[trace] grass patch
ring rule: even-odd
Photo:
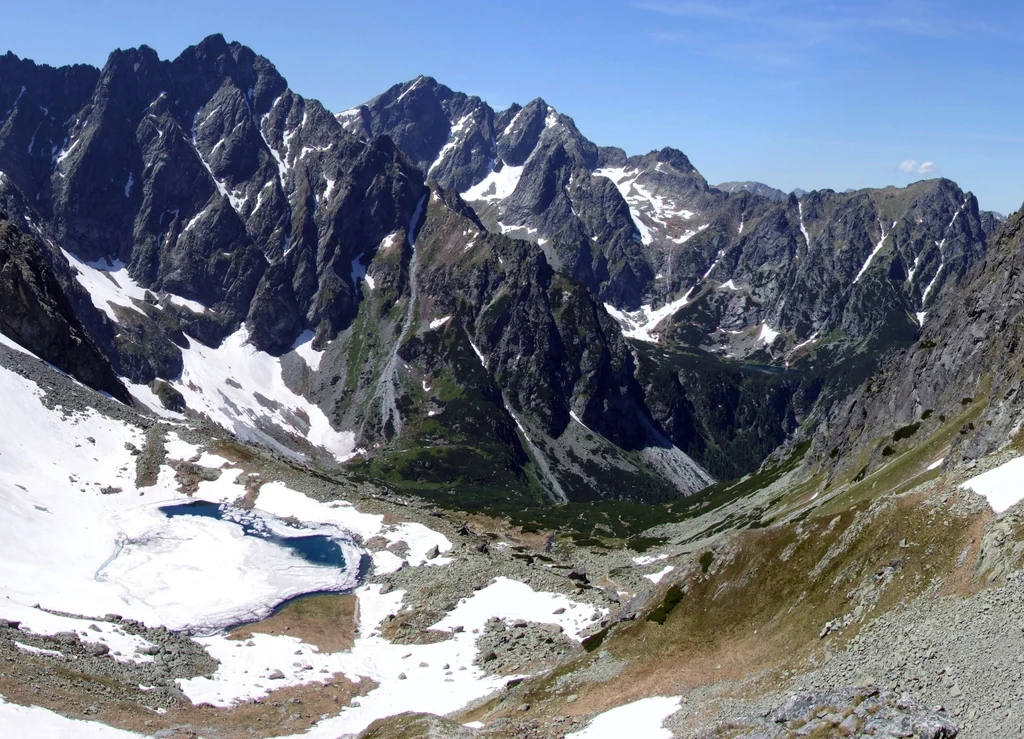
[[[918,422],[915,422],[902,427],[896,430],[893,435],[893,441],[896,442],[912,437],[919,429],[922,423]]]
[[[701,566],[702,573],[706,573],[709,571],[710,567],[714,560],[714,555],[712,551],[707,551],[700,557],[699,562]]]
[[[675,584],[670,586],[661,604],[651,611],[647,617],[647,621],[659,624],[664,624],[672,612],[683,600],[684,592],[679,584]]]

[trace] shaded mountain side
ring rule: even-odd
[[[1020,282],[1024,267],[1024,223],[1019,212],[1004,222],[983,260],[965,278],[957,299],[945,301],[934,309],[912,346],[890,358],[818,425],[809,460],[832,481],[865,476],[928,441],[934,440],[935,453],[949,464],[961,459],[973,459],[1000,449],[1018,438],[1022,414],[1020,394],[1023,377],[1020,358],[1024,336],[1024,285]]]
[[[719,480],[731,480],[756,470],[769,455],[792,436],[812,411],[827,380],[812,367],[783,371],[766,365],[742,365],[726,361],[697,350],[665,350],[640,345],[637,349],[638,377],[644,388],[647,406],[674,443]]]
[[[488,233],[458,195],[434,187],[412,247],[406,233],[367,266],[366,299],[354,326],[326,349],[332,369],[309,376],[310,391],[326,407],[335,407],[342,426],[359,426],[368,446],[382,435],[390,441],[370,451],[370,469],[420,493],[474,506],[502,503],[533,490],[555,501],[613,498],[651,502],[694,492],[710,482],[708,475],[672,444],[648,413],[629,349],[614,322],[581,285],[555,272],[535,244]]]
[[[36,242],[18,229],[0,213],[0,332],[20,345],[93,389],[106,393],[126,404],[132,403],[129,393],[117,377],[106,358],[75,316],[71,306]]]

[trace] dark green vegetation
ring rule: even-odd
[[[917,432],[921,425],[920,423],[911,423],[896,430],[893,435],[893,441],[896,442],[909,438]]]
[[[674,443],[718,479],[732,479],[756,470],[764,460],[798,428],[801,420],[809,412],[821,391],[824,379],[815,369],[788,370],[766,365],[740,364],[721,359],[699,349],[655,346],[636,342],[640,358],[640,377],[646,391],[648,403]]]
[[[683,600],[684,592],[679,584],[673,584],[668,589],[661,603],[650,612],[647,617],[647,621],[659,624],[664,624],[670,614],[679,604]]]

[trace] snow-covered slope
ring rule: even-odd
[[[197,438],[187,422],[172,421],[153,429],[151,422],[65,379],[6,337],[0,350],[0,390],[8,415],[20,422],[0,425],[0,618],[17,624],[26,638],[72,634],[84,643],[105,646],[111,659],[128,664],[153,665],[159,646],[124,630],[107,613],[197,635],[196,641],[221,664],[213,674],[180,680],[179,687],[192,703],[227,707],[264,697],[276,689],[322,683],[341,675],[356,683],[369,679],[377,686],[334,717],[325,716],[306,737],[332,737],[360,730],[376,719],[409,710],[452,711],[502,687],[507,679],[481,669],[477,637],[491,618],[554,624],[577,642],[607,610],[501,576],[448,609],[430,627],[449,636],[438,643],[402,644],[383,637],[382,628],[402,608],[406,591],[359,583],[361,569],[377,577],[409,567],[442,568],[450,565],[451,540],[423,524],[362,512],[346,501],[319,502],[280,481],[262,479],[182,436]],[[352,649],[330,653],[291,635],[256,634],[244,642],[227,638],[225,628],[262,619],[283,601],[305,593],[356,591],[359,629]],[[117,739],[136,735],[88,722],[71,721],[45,710],[5,704],[0,697],[0,726],[41,736],[82,736]],[[340,563],[311,562],[286,542],[318,537],[338,548]],[[19,645],[26,655],[65,659],[58,650]],[[266,376],[249,375],[250,389],[267,388]],[[360,543],[373,540],[387,544],[368,553]],[[154,480],[141,470],[159,461]],[[190,494],[181,492],[187,478],[194,483]]]
[[[21,422],[0,427],[0,523],[5,529],[0,541],[0,576],[6,596],[0,603],[0,616],[23,620],[20,610],[38,604],[47,609],[91,615],[118,612],[147,623],[179,629],[210,630],[264,614],[287,597],[314,590],[339,590],[353,586],[360,552],[344,529],[322,526],[297,528],[270,515],[263,523],[280,533],[325,534],[339,542],[350,565],[343,571],[307,564],[288,550],[257,537],[243,536],[235,523],[197,516],[168,517],[160,508],[190,500],[178,491],[174,470],[165,463],[154,485],[137,483],[136,454],[147,444],[142,427],[104,416],[96,410],[73,411],[43,405],[43,392],[34,382],[0,366],[0,389],[5,399],[5,411]],[[216,481],[201,484],[199,497],[239,498],[245,489],[232,484],[239,471],[224,470]],[[196,456],[188,445],[171,443],[167,462]],[[227,461],[211,457],[199,461],[216,468]]]

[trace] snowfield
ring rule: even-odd
[[[962,488],[967,489],[986,498],[991,506],[994,512],[998,514],[1003,512],[1024,498],[1024,457],[1019,457],[968,480],[961,484]]]
[[[445,714],[503,687],[512,676],[488,676],[472,663],[477,658],[476,635],[492,616],[510,620],[520,619],[560,625],[568,636],[579,640],[595,614],[602,615],[607,612],[575,602],[563,595],[535,591],[526,584],[501,577],[463,601],[432,628],[451,633],[447,640],[425,645],[391,644],[380,635],[379,626],[389,614],[398,613],[404,591],[381,594],[377,584],[358,588],[360,626],[356,641],[351,651],[322,655],[315,648],[289,636],[253,635],[251,648],[218,635],[198,640],[222,664],[214,677],[181,681],[181,688],[193,702],[225,706],[264,695],[272,688],[321,681],[338,672],[358,683],[364,677],[379,683],[378,687],[333,718],[326,718],[304,736],[313,739],[335,739],[340,735],[357,733],[377,719],[409,710]],[[268,683],[267,674],[278,667],[286,677]]]
[[[294,457],[297,453],[278,440],[282,433],[326,450],[340,461],[346,461],[357,453],[354,433],[336,431],[320,408],[289,389],[283,380],[280,359],[249,346],[247,330],[243,327],[215,348],[207,347],[189,336],[189,347],[182,350],[184,367],[181,377],[172,384],[184,396],[189,407],[236,434],[242,440],[261,443]],[[76,280],[87,290],[93,303],[116,323],[118,319],[116,308],[133,310],[144,315],[137,303],[144,301],[148,291],[133,280],[123,262],[107,260],[86,263],[64,250],[64,255],[77,273]],[[312,349],[313,333],[307,331],[298,338],[292,348],[314,372],[318,369],[323,352]],[[172,417],[148,388],[131,384],[131,392],[147,406],[163,417]],[[170,294],[161,293],[167,301],[198,313],[206,312],[207,308],[200,303]],[[372,290],[373,283],[358,259],[353,262],[352,280],[365,279]]]
[[[85,641],[105,643],[118,661],[151,662],[146,639],[125,633],[114,623],[95,620],[107,612],[200,635],[195,640],[222,664],[213,676],[178,681],[189,700],[223,707],[264,696],[278,688],[324,682],[340,674],[357,683],[369,678],[378,687],[302,736],[324,739],[362,730],[375,719],[406,711],[451,712],[504,686],[509,676],[491,677],[475,666],[478,635],[491,617],[556,624],[577,641],[606,611],[559,594],[536,591],[524,583],[500,577],[461,601],[432,627],[448,634],[446,640],[424,645],[391,644],[380,634],[381,623],[402,609],[403,590],[383,594],[379,585],[358,585],[358,567],[362,560],[381,573],[407,566],[438,567],[448,564],[452,543],[442,534],[416,522],[386,523],[384,515],[364,513],[345,501],[320,502],[279,482],[265,482],[244,508],[234,504],[247,493],[246,476],[228,460],[168,432],[164,439],[166,459],[152,485],[136,484],[136,455],[147,443],[143,429],[93,411],[77,412],[46,408],[39,385],[0,366],[0,389],[8,416],[20,420],[0,427],[0,617],[21,622],[23,631],[48,635],[72,630]],[[292,636],[256,634],[246,642],[226,639],[225,627],[266,617],[281,602],[300,593],[353,590],[358,600],[358,633],[352,650],[329,654]],[[90,722],[71,721],[43,709],[0,704],[0,736],[77,736],[118,739],[135,735]],[[281,543],[283,537],[314,536],[326,537],[343,552],[345,566],[312,563]],[[267,377],[263,360],[248,353],[241,336],[221,349],[227,355],[211,364],[245,370],[250,390]],[[192,497],[179,492],[172,460],[188,461],[214,471],[216,479],[200,481]],[[366,552],[356,541],[373,537],[409,546],[404,558],[388,551]],[[188,505],[206,505],[204,515],[180,513]],[[178,506],[177,515],[167,515],[166,506]],[[278,669],[285,677],[268,679]]]
[[[664,697],[656,696],[642,699],[610,710],[596,716],[587,728],[567,735],[566,739],[620,739],[624,736],[642,737],[646,739],[672,739],[672,732],[662,727],[663,722],[680,709],[680,697]]]
[[[23,422],[0,426],[0,577],[6,598],[0,601],[0,616],[34,624],[23,609],[37,603],[48,609],[95,616],[114,612],[167,628],[209,631],[266,614],[283,599],[312,590],[351,588],[356,582],[354,572],[339,571],[308,563],[289,550],[243,533],[235,523],[194,516],[167,517],[159,507],[191,500],[178,491],[172,468],[164,464],[154,486],[136,487],[133,449],[145,445],[141,429],[92,412],[69,414],[45,408],[40,401],[42,392],[34,383],[0,367],[0,386],[7,412]],[[239,470],[223,470],[218,481],[202,483],[197,498],[237,499],[245,489],[233,483]],[[351,562],[358,563],[361,552],[348,532],[336,526],[301,527],[301,534],[326,533],[335,538]],[[171,439],[169,454],[187,460],[195,449]],[[216,466],[227,461],[210,455],[198,460]],[[267,525],[287,527],[268,514]]]
[[[183,375],[173,385],[184,396],[189,408],[206,415],[214,422],[232,431],[242,440],[259,442],[293,457],[295,453],[275,439],[269,431],[279,429],[330,452],[340,461],[346,461],[356,454],[354,433],[334,430],[323,411],[317,406],[289,389],[283,379],[280,360],[256,349],[248,343],[248,331],[243,327],[229,337],[217,348],[210,348],[191,338],[189,348],[182,351],[184,363]],[[303,347],[301,353],[308,363],[314,355]]]

